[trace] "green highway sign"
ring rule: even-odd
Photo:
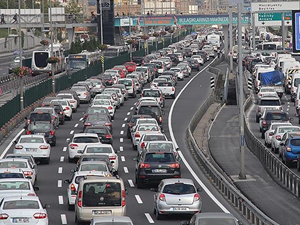
[[[258,13],[258,21],[280,21],[282,20],[282,16],[281,13]],[[291,12],[285,12],[284,15],[284,20],[291,20],[292,18]]]

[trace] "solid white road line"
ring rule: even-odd
[[[58,173],[61,174],[63,170],[63,167],[59,167],[58,169]]]
[[[120,138],[120,142],[122,143],[123,142],[123,138]]]
[[[122,124],[122,128],[126,127],[125,126],[125,124]]]
[[[120,147],[120,151],[122,152],[123,151],[123,147],[121,145]]]
[[[61,188],[62,186],[62,180],[58,180],[58,187]]]
[[[129,173],[128,169],[129,168],[125,167],[123,168],[125,173]]]
[[[130,112],[128,112],[127,115],[130,115]]]
[[[64,153],[67,149],[67,147],[64,147],[63,149]]]
[[[137,199],[138,204],[143,204],[143,202],[140,197],[139,195],[135,195],[136,201]]]
[[[83,119],[84,118],[80,118],[79,121],[82,121]]]
[[[71,136],[74,132],[74,130],[71,130],[70,132]]]
[[[125,162],[123,161],[125,161],[125,156],[121,156],[121,161]]]
[[[133,110],[133,107],[131,107],[130,110]]]
[[[60,205],[63,205],[64,204],[63,197],[64,196],[58,196],[58,200]]]
[[[75,128],[78,127],[79,124],[75,124],[74,126]]]
[[[61,220],[62,224],[67,224],[67,219],[65,214],[61,214]]]
[[[6,154],[11,147],[14,143],[14,142],[25,130],[26,129],[22,129],[15,137],[16,138],[13,138],[11,142],[9,144],[5,149],[1,155],[0,158],[2,159]]]
[[[154,223],[154,221],[150,215],[149,213],[145,213],[145,215],[149,223]]]
[[[64,156],[61,156],[60,158],[60,162],[64,162]]]
[[[120,131],[120,134],[123,135],[124,133],[124,131]]]
[[[221,208],[223,212],[228,213],[230,213],[223,205],[210,191],[204,184],[197,175],[191,167],[183,155],[181,151],[178,151],[179,154],[183,162],[187,168],[194,178],[203,189],[214,202]],[[173,131],[172,126],[172,117],[173,111],[178,99],[179,99],[181,95],[189,85],[195,78],[209,67],[216,59],[216,57],[213,61],[206,66],[193,77],[182,89],[173,102],[171,106],[168,118],[168,124],[170,135],[171,138],[176,147],[178,147]]]
[[[132,180],[130,179],[129,178],[128,182],[130,186],[130,187],[134,187],[134,184]]]
[[[129,118],[125,118],[124,121],[127,121],[128,119]]]

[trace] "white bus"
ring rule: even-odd
[[[98,60],[100,60],[101,52],[99,51],[92,52],[84,51],[82,53],[76,54],[70,54],[68,57],[69,69],[72,70],[78,70],[84,69],[89,66],[93,64]]]
[[[119,56],[123,54],[128,53],[128,47],[124,45],[125,46],[109,46],[108,49],[107,49],[103,51],[104,57],[109,58],[111,58]]]
[[[51,64],[46,62],[49,57],[50,57],[51,53],[51,43],[46,50],[37,51],[33,51],[32,56],[32,64],[31,62],[32,75],[35,75],[43,73],[49,73],[50,76],[51,74]],[[58,63],[53,64],[53,70],[54,74],[64,71],[65,69],[64,49],[62,48],[61,44],[53,44],[53,56],[60,58]]]

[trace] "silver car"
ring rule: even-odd
[[[153,188],[149,189],[156,192],[154,196],[154,212],[157,220],[162,219],[162,215],[175,214],[194,214],[198,212],[201,212],[202,204],[201,198],[199,193],[200,189],[197,189],[191,179],[186,179],[182,178],[176,179],[170,178],[172,179],[163,179],[159,184],[157,189]]]
[[[80,100],[80,102],[82,102],[89,103],[91,100],[91,94],[88,89],[84,86],[74,86],[70,89],[76,92]]]
[[[133,223],[131,219],[129,217],[125,216],[107,216],[103,217],[98,217],[92,218],[90,225],[97,225],[101,224],[112,225],[116,224],[121,225],[133,225]]]
[[[179,224],[182,225],[188,225],[193,224],[193,225],[212,224],[233,225],[238,225],[243,224],[237,220],[232,214],[228,213],[212,212],[208,212],[210,213],[198,213],[193,216],[190,220],[191,221],[183,221]]]

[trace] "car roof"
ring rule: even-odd
[[[89,143],[91,144],[87,144],[86,147],[92,146],[103,147],[111,147],[112,149],[112,145],[110,144],[104,144],[100,143],[102,144],[96,143]]]
[[[90,176],[94,175],[97,176],[101,175],[105,176],[106,174],[105,175],[103,171],[98,171],[94,170],[92,171],[78,171],[74,172],[74,176],[87,176],[91,175]],[[81,163],[83,163],[87,162],[85,161],[83,162]],[[88,162],[90,162],[89,160]]]
[[[0,163],[3,162],[20,161],[23,162],[28,162],[28,160],[23,158],[3,158],[5,159],[0,159]]]
[[[40,201],[40,200],[38,196],[29,196],[24,195],[20,196],[6,197],[2,198],[5,200],[3,201],[19,200],[33,200],[41,202]],[[12,179],[14,178],[10,178],[8,179]],[[2,178],[1,180],[3,180]]]
[[[163,184],[170,184],[181,183],[190,184],[194,185],[194,183],[191,179],[183,178],[172,178],[168,179],[165,179],[161,180],[165,183]]]
[[[98,139],[98,135],[93,133],[78,133],[73,135],[75,136],[73,137],[83,137],[88,136],[97,137]]]
[[[31,184],[31,181],[27,178],[3,178],[5,179],[0,179],[0,183],[3,182],[14,182],[18,181],[23,182],[27,182]]]
[[[44,139],[44,135],[34,134],[30,134],[28,135],[21,135],[20,138],[31,138],[29,137],[34,138],[40,137],[39,138],[43,137]]]
[[[280,100],[278,96],[263,96],[262,95],[261,100]]]
[[[4,172],[8,171],[6,172],[15,173],[22,173],[23,175],[23,172],[21,168],[0,168],[0,173]]]
[[[107,165],[108,164],[104,161],[82,161],[80,164],[81,166],[87,164],[103,164]]]
[[[105,216],[101,217],[95,217],[92,219],[95,223],[104,222],[112,222],[113,225],[113,222],[123,222],[127,224],[129,222],[133,223],[132,222],[132,221],[129,217],[125,216]]]
[[[155,106],[159,107],[159,103],[154,101],[141,101],[139,106],[145,106],[150,105],[151,106]]]
[[[233,215],[229,213],[213,212],[210,212],[206,213],[197,213],[196,215],[196,219],[205,218],[229,218],[233,219],[237,220],[236,219]]]

